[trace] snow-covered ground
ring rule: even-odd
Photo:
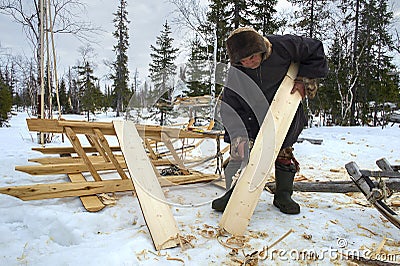
[[[259,254],[259,265],[315,264],[324,265],[346,265],[346,255],[361,256],[375,258],[385,258],[389,261],[400,263],[400,231],[381,216],[376,209],[372,208],[359,192],[350,195],[327,193],[294,193],[294,197],[302,207],[301,214],[292,216],[281,214],[272,204],[273,195],[264,190],[244,238],[215,237],[221,214],[212,211],[210,201],[222,193],[222,189],[210,184],[201,185],[181,186],[177,188],[164,188],[182,235],[191,243],[175,248],[156,252],[141,212],[137,198],[130,193],[117,193],[117,203],[96,213],[86,212],[78,198],[65,198],[25,202],[13,197],[0,194],[0,265],[233,265],[238,265],[245,260],[245,255],[264,250],[264,254]],[[400,127],[396,126],[383,128],[351,127],[324,127],[305,129],[302,137],[323,139],[322,145],[314,145],[306,141],[295,145],[295,153],[302,167],[299,177],[311,181],[350,180],[343,165],[354,160],[361,169],[378,170],[375,161],[385,156],[392,164],[400,164]],[[0,187],[45,183],[66,182],[66,177],[62,175],[48,176],[32,176],[14,170],[15,166],[30,164],[27,159],[44,156],[30,149],[38,146],[35,133],[27,131],[26,113],[17,113],[10,121],[11,128],[0,128],[1,161]],[[50,145],[55,146],[68,145],[58,138]],[[293,230],[283,240],[271,245],[290,230]],[[197,205],[194,207],[183,207],[185,203]],[[114,118],[109,116],[100,119],[110,121]],[[399,202],[400,194],[391,197]],[[66,117],[70,119],[85,119],[82,117]]]

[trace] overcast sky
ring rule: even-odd
[[[129,23],[130,46],[129,51],[129,68],[132,76],[135,69],[138,69],[140,79],[146,79],[148,66],[151,61],[150,54],[150,45],[155,45],[156,38],[160,33],[166,20],[172,22],[174,6],[163,0],[128,0]],[[104,60],[113,61],[115,58],[112,48],[116,41],[112,34],[115,29],[112,21],[118,5],[119,0],[82,0],[87,6],[87,11],[86,18],[95,25],[100,26],[105,30],[96,37],[98,43],[92,44],[96,51],[96,55],[95,60],[97,64],[95,71],[95,75],[100,76],[108,72],[107,66],[103,63]],[[1,53],[8,52],[14,54],[24,54],[29,58],[32,52],[20,25],[12,21],[10,17],[0,14],[0,41]],[[80,56],[78,48],[85,45],[69,35],[65,35],[56,37],[56,50],[60,76],[65,73],[68,67],[75,65]],[[174,31],[173,36],[175,39],[174,46],[179,47],[184,44],[185,36]],[[288,4],[286,0],[279,0],[278,9],[287,8]],[[393,0],[398,5],[399,0]]]
[[[180,33],[174,31],[174,26],[170,23],[174,15],[172,11],[176,8],[167,1],[161,0],[128,0],[129,23],[130,46],[128,51],[129,61],[129,67],[132,77],[136,68],[142,81],[148,74],[148,66],[151,61],[150,52],[150,45],[155,45],[156,38],[159,36],[165,22],[167,19],[172,27],[175,47],[179,47],[185,44],[185,37]],[[107,66],[104,65],[104,60],[113,61],[115,58],[112,48],[116,41],[112,34],[115,29],[112,21],[119,2],[118,0],[82,0],[87,6],[86,19],[96,25],[100,26],[105,30],[96,37],[97,43],[91,44],[96,51],[96,60],[97,66],[94,73],[99,76],[103,75],[108,72]],[[0,14],[0,45],[2,53],[6,52],[14,54],[25,54],[28,58],[32,54],[32,50],[20,25],[12,21],[10,17]],[[67,71],[68,67],[75,65],[80,56],[78,48],[85,45],[77,40],[71,35],[56,36],[55,38],[59,76]],[[286,0],[280,0],[280,6],[287,4]]]

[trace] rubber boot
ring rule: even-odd
[[[296,214],[300,213],[300,207],[291,197],[293,193],[293,187],[294,177],[296,172],[296,168],[294,164],[286,165],[276,162],[275,165],[275,175],[276,189],[273,202],[273,205],[280,209],[280,211],[286,214]]]
[[[212,209],[213,209],[219,212],[223,212],[224,211],[232,193],[234,188],[234,184],[232,187],[232,179],[239,169],[242,163],[242,161],[238,161],[230,160],[228,164],[224,170],[224,171],[226,186],[227,191],[221,197],[214,200],[213,199],[212,205]]]

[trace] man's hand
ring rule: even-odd
[[[304,99],[306,95],[305,88],[305,84],[303,82],[299,81],[295,81],[294,85],[291,91],[291,94],[293,94],[297,91],[299,92],[302,98],[303,99]]]
[[[244,159],[246,151],[246,149],[251,149],[254,143],[254,142],[252,139],[248,140],[247,138],[238,136],[240,137],[238,137],[234,138],[231,143],[230,155],[232,160],[236,160],[240,161]]]
[[[297,77],[294,85],[291,92],[293,94],[298,90],[304,100],[306,95],[309,99],[313,99],[315,96],[317,92],[318,88],[318,80],[316,79],[312,79],[304,77]]]

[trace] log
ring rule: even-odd
[[[307,141],[311,143],[311,144],[320,145],[322,144],[323,140],[321,139],[315,139],[307,138],[299,137],[297,140],[298,143],[303,143],[301,142]]]
[[[360,191],[353,181],[349,180],[350,181],[337,181],[315,182],[294,182],[293,189],[294,191],[305,192],[313,192],[334,193],[343,193],[356,192],[360,192]],[[385,181],[387,188],[395,192],[400,192],[400,180],[392,179],[388,179],[390,180]],[[275,182],[269,182],[264,186],[274,193],[275,189]],[[379,183],[375,180],[374,183],[376,185]]]

